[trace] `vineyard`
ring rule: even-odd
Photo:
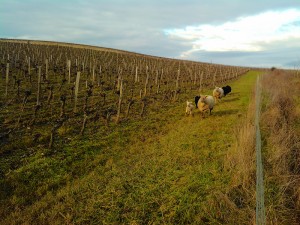
[[[257,76],[266,73],[262,82],[266,89],[262,96],[263,161],[268,161],[264,169],[268,176],[265,182],[266,216],[272,224],[297,224],[297,197],[298,152],[293,148],[290,152],[281,146],[280,137],[273,137],[273,133],[296,132],[290,134],[286,145],[297,146],[298,124],[293,130],[282,124],[283,131],[277,132],[281,128],[280,117],[272,107],[270,94],[273,86],[278,85],[278,90],[282,90],[281,97],[290,84],[285,80],[299,82],[298,74],[273,71],[164,58],[112,49],[66,43],[0,39],[1,76],[0,88],[0,223],[7,224],[252,224],[255,219],[255,130],[253,125],[255,102],[254,95]],[[232,92],[216,105],[211,116],[203,119],[197,109],[194,116],[185,116],[186,100],[194,101],[194,95],[211,94],[214,87],[230,84]],[[290,120],[298,121],[298,114],[288,110],[286,122],[290,124]],[[272,148],[275,144],[279,146],[275,155]],[[290,109],[293,101],[286,99],[280,103],[289,102]],[[299,98],[293,107],[299,108]],[[283,162],[286,170],[278,167]],[[286,181],[288,175],[294,178]],[[284,154],[286,161],[279,155]]]
[[[144,116],[147,110],[157,110],[151,105],[164,104],[177,101],[182,93],[187,93],[191,90],[201,90],[205,87],[213,87],[218,84],[237,78],[246,72],[248,68],[235,67],[176,60],[147,56],[107,49],[100,49],[89,47],[84,48],[69,44],[60,45],[53,43],[29,41],[7,41],[1,40],[1,47],[1,104],[1,118],[2,127],[0,132],[2,141],[2,152],[9,151],[5,146],[6,140],[10,142],[31,136],[34,141],[28,144],[37,144],[41,142],[45,147],[52,148],[59,136],[56,131],[63,126],[69,127],[63,136],[83,135],[90,123],[108,127],[111,122],[118,123],[125,119],[131,119]]]

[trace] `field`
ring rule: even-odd
[[[265,200],[267,224],[299,224],[300,207],[299,170],[300,161],[299,146],[300,127],[299,114],[299,90],[288,88],[300,82],[298,74],[293,71],[263,70],[161,58],[96,47],[44,42],[0,40],[1,53],[0,158],[0,220],[1,224],[253,224],[255,220],[255,172],[255,87],[257,76],[261,75],[263,93],[261,113],[261,121],[265,183]],[[232,86],[232,92],[216,105],[210,117],[202,118],[196,109],[194,116],[185,116],[186,100],[193,101],[195,95],[211,94],[214,86]]]

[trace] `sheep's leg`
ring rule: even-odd
[[[187,116],[190,114],[190,110],[189,112],[188,108],[186,108],[185,115]]]
[[[205,114],[206,110],[202,110],[201,113],[202,118],[205,118]]]
[[[203,111],[200,110],[200,115],[203,119]]]

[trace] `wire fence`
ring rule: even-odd
[[[258,76],[256,86],[256,112],[255,116],[256,138],[256,224],[259,225],[265,225],[266,223],[265,209],[264,200],[264,191],[263,170],[263,166],[261,148],[261,136],[259,124],[260,116],[261,89],[261,85],[260,76]]]

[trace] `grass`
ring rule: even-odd
[[[4,224],[100,224],[199,224],[203,223],[212,224],[231,224],[237,221],[236,214],[241,208],[250,207],[239,204],[236,198],[241,193],[237,187],[238,183],[234,178],[235,171],[232,167],[227,165],[228,155],[236,147],[237,130],[242,122],[246,119],[253,90],[258,72],[252,72],[231,83],[232,93],[224,98],[215,108],[212,116],[202,119],[197,111],[194,117],[185,117],[184,113],[186,97],[191,101],[196,93],[181,96],[180,101],[171,106],[163,107],[160,112],[149,111],[144,119],[134,121],[124,120],[116,127],[113,123],[109,129],[105,128],[100,132],[88,132],[86,136],[71,138],[67,140],[61,139],[54,151],[36,147],[31,156],[25,157],[21,167],[8,173],[2,181],[1,190],[3,198],[0,214]],[[238,219],[246,223],[251,223],[252,215]],[[64,133],[64,130],[73,125],[68,123],[59,132]],[[211,94],[211,90],[204,90],[204,94]]]
[[[266,216],[270,224],[299,224],[300,206],[299,178],[300,172],[299,161],[300,163],[299,150],[300,144],[299,133],[299,90],[291,88],[297,83],[299,78],[289,73],[282,71],[276,71],[264,76],[263,84],[264,90],[264,100],[265,104],[262,113],[262,124],[264,147],[265,175]]]

